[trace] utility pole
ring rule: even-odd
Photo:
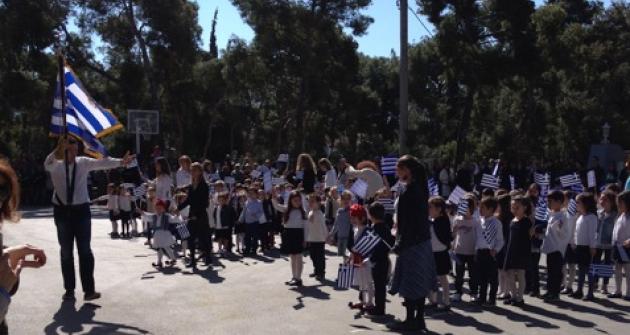
[[[400,52],[399,77],[400,81],[399,102],[399,153],[401,156],[408,153],[407,142],[408,116],[408,35],[408,0],[399,0],[400,6]]]

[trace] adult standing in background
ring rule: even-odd
[[[96,292],[93,275],[94,269],[94,257],[90,246],[91,236],[91,222],[90,201],[87,186],[88,173],[92,171],[107,170],[128,165],[135,157],[127,152],[122,159],[107,158],[95,159],[78,155],[79,151],[79,142],[73,136],[60,140],[55,150],[45,158],[44,167],[50,174],[54,189],[52,202],[54,206],[54,220],[57,230],[58,241],[60,245],[60,256],[65,292],[63,300],[74,300],[75,274],[73,254],[73,248],[76,239],[79,258],[80,275],[84,294],[84,299],[88,301],[100,298],[100,293]]]
[[[318,161],[318,165],[321,171],[324,172],[324,185],[329,188],[332,187],[336,187],[337,185],[337,174],[330,161],[326,158],[322,158]]]
[[[400,180],[405,186],[399,197],[397,207],[397,225],[396,240],[393,251],[398,255],[394,271],[390,293],[394,294],[398,293],[404,300],[404,305],[406,309],[406,318],[403,322],[398,321],[388,325],[391,330],[406,331],[417,330],[426,331],[426,325],[424,319],[424,310],[425,298],[435,285],[436,271],[431,244],[430,223],[428,217],[428,192],[426,170],[416,157],[409,155],[405,155],[397,162],[397,173]]]
[[[46,257],[44,251],[28,244],[12,247],[5,248],[0,233],[0,249],[2,252],[0,259],[0,334],[8,334],[8,329],[5,318],[11,301],[11,296],[15,294],[18,288],[19,277],[22,269],[26,267],[38,268],[46,264]],[[0,160],[0,226],[5,220],[16,221],[20,218],[17,213],[17,209],[20,195],[19,186],[16,174],[12,167],[5,160]],[[33,260],[26,260],[26,256],[33,256]]]
[[[303,153],[298,156],[296,170],[296,176],[299,172],[301,174],[301,178],[297,177],[301,182],[303,190],[302,192],[306,195],[310,194],[314,192],[314,187],[316,179],[316,166],[313,159],[310,154]]]
[[[189,156],[183,154],[178,160],[179,165],[179,169],[176,173],[176,186],[179,190],[179,188],[183,188],[187,186],[191,183],[191,166],[192,162]]]
[[[188,244],[190,252],[190,263],[186,265],[196,270],[196,259],[195,254],[197,247],[197,240],[206,265],[211,265],[211,248],[210,243],[211,235],[208,220],[207,208],[209,205],[209,188],[203,177],[203,168],[201,164],[196,162],[191,165],[191,182],[186,187],[187,198],[184,202],[178,205],[178,210],[181,210],[190,205],[189,214],[190,220],[188,224],[191,235]]]

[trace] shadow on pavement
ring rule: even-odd
[[[446,323],[453,326],[460,327],[473,327],[477,332],[486,333],[490,333],[494,334],[503,333],[504,331],[490,324],[481,322],[474,317],[460,314],[452,310],[447,313],[434,313],[430,315],[427,313],[430,318],[434,320],[441,320]]]
[[[126,334],[149,334],[149,331],[136,327],[123,324],[105,322],[94,320],[96,315],[96,311],[101,306],[89,303],[83,304],[78,311],[75,305],[76,301],[63,301],[59,309],[53,317],[53,321],[44,328],[44,333],[48,335],[67,333],[72,334],[82,332],[89,329],[88,334],[96,335],[99,334],[110,334],[123,332]]]
[[[304,298],[311,298],[321,300],[330,300],[330,294],[325,292],[319,288],[326,285],[317,285],[315,286],[310,286],[294,287],[290,288],[290,291],[296,292],[301,294],[296,299],[298,303],[292,307],[296,310],[301,309],[305,307],[304,302]]]

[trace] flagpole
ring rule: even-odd
[[[61,103],[61,111],[62,117],[63,135],[64,139],[67,138],[68,131],[67,130],[66,105],[65,77],[65,70],[64,72],[65,63],[62,48],[63,47],[59,46],[58,51],[58,68],[59,84]]]

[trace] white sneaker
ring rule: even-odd
[[[457,293],[450,295],[450,300],[453,302],[460,302],[461,300],[461,295]]]

